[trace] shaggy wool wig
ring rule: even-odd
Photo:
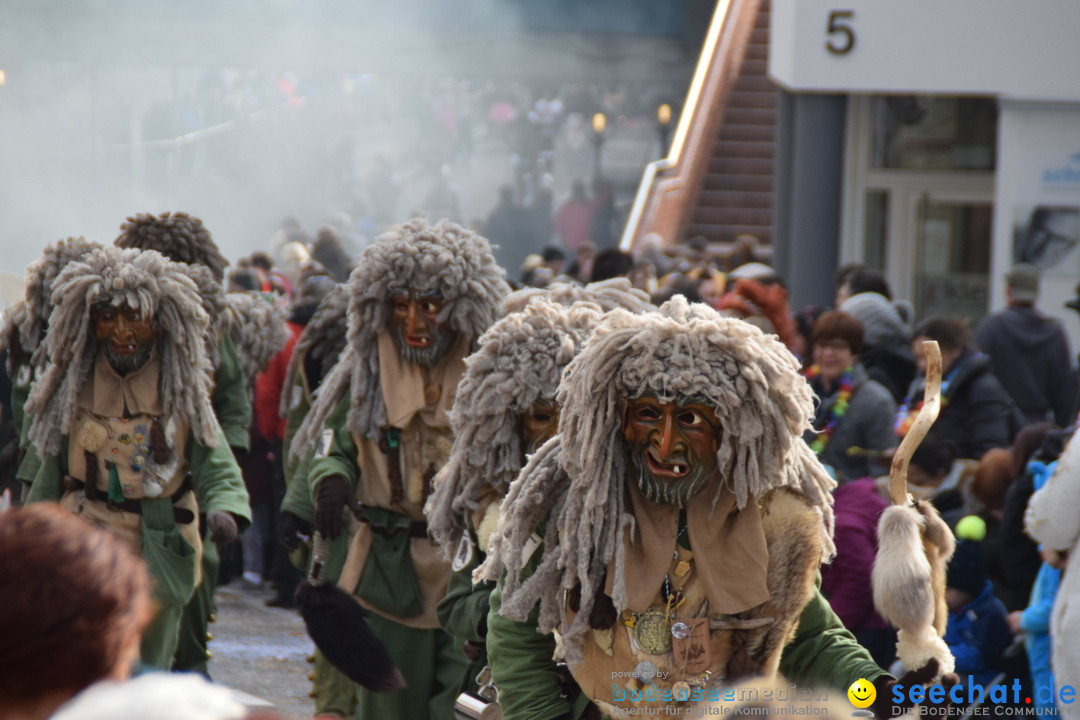
[[[117,247],[155,250],[171,260],[192,265],[201,265],[209,269],[218,283],[223,285],[228,262],[221,254],[209,231],[198,218],[183,212],[166,212],[156,215],[141,213],[128,218],[120,227],[121,233],[114,242]]]
[[[627,606],[622,537],[635,523],[624,496],[630,453],[621,428],[627,401],[650,394],[664,401],[704,401],[715,408],[722,434],[716,462],[740,509],[777,487],[788,487],[804,495],[823,514],[822,533],[827,556],[832,556],[831,479],[802,438],[812,419],[813,395],[793,355],[774,337],[741,320],[726,318],[704,304],[689,304],[678,295],[654,312],[637,315],[618,310],[608,313],[563,375],[557,397],[562,407],[558,433],[534,453],[508,492],[499,529],[493,537],[483,575],[495,580],[505,568],[502,613],[508,617],[523,621],[539,601],[541,632],[561,628],[568,662],[581,661],[580,646],[598,590],[603,588],[606,565],[614,559],[613,602],[619,613]],[[523,579],[523,549],[530,535],[545,523],[544,555],[534,574]],[[572,623],[567,619],[563,592],[581,584],[581,606]],[[702,500],[716,502],[722,487],[714,483],[713,495]]]
[[[203,308],[207,313],[209,320],[209,329],[207,335],[207,352],[215,369],[219,364],[220,356],[220,340],[227,330],[230,319],[227,310],[226,294],[223,287],[214,277],[212,272],[204,265],[182,263],[176,263],[196,284]]]
[[[439,315],[457,333],[474,341],[496,320],[501,303],[509,290],[504,271],[495,261],[490,244],[486,239],[455,223],[443,220],[433,226],[418,218],[392,228],[365,248],[347,284],[349,295],[348,318],[349,326],[347,347],[331,373],[324,381],[318,398],[294,439],[294,452],[301,454],[312,442],[347,388],[351,386],[351,405],[347,420],[348,429],[360,435],[375,439],[386,424],[386,409],[379,383],[378,335],[387,328],[391,315],[390,299],[393,294],[407,292],[439,294],[446,303]]]
[[[425,511],[432,537],[450,554],[468,525],[468,513],[482,509],[482,499],[494,489],[500,499],[523,465],[524,451],[519,419],[537,401],[554,401],[561,373],[601,318],[600,310],[592,304],[580,303],[567,307],[541,297],[533,300],[522,311],[513,313],[496,322],[479,340],[479,349],[466,360],[467,368],[461,380],[449,420],[456,438],[449,460],[439,475]]]
[[[520,310],[534,298],[543,297],[564,305],[570,305],[576,302],[585,301],[596,303],[605,312],[617,308],[621,308],[635,312],[644,312],[655,308],[646,292],[634,287],[628,278],[618,277],[585,285],[569,282],[555,282],[543,288],[529,287],[514,291],[503,302],[504,312],[508,313]]]
[[[71,237],[46,246],[42,256],[28,267],[26,274],[24,300],[9,312],[3,337],[9,349],[9,371],[13,372],[17,356],[22,353],[32,353],[31,362],[38,372],[44,369],[45,357],[42,340],[47,320],[52,309],[51,295],[54,282],[65,266],[102,246],[81,237]]]
[[[285,377],[289,388],[300,369],[300,364],[308,358],[319,363],[320,378],[325,378],[337,361],[345,346],[348,329],[347,312],[349,297],[348,291],[344,285],[336,284],[320,303],[296,342]],[[279,417],[288,417],[291,399],[289,392],[283,392],[279,409]]]
[[[152,250],[160,253],[170,260],[185,265],[188,273],[197,284],[204,309],[210,317],[210,331],[207,336],[207,348],[212,364],[216,367],[219,362],[219,340],[226,328],[224,286],[225,270],[228,264],[200,219],[183,212],[166,212],[156,216],[149,214],[138,214],[128,218],[120,227],[121,233],[113,243],[118,247]]]
[[[277,353],[285,347],[290,337],[290,332],[286,323],[286,310],[278,303],[265,297],[259,293],[247,292],[237,292],[224,294],[228,317],[227,328],[238,354],[249,394],[254,388],[257,377]]]
[[[45,340],[45,350],[50,364],[32,388],[25,410],[32,419],[30,439],[42,453],[57,454],[63,435],[68,433],[76,410],[78,390],[89,380],[99,347],[92,328],[91,309],[100,303],[124,304],[142,314],[155,317],[160,326],[157,348],[161,361],[160,386],[164,415],[185,421],[201,444],[214,447],[219,427],[211,404],[212,370],[206,351],[206,336],[209,320],[199,298],[197,287],[183,266],[172,262],[157,252],[108,246],[68,264],[55,280],[52,299],[54,306]]]

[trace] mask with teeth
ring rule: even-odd
[[[95,336],[109,363],[116,372],[122,375],[140,368],[148,361],[156,341],[158,327],[156,322],[151,318],[143,316],[128,306],[102,305],[94,308],[91,313]]]
[[[453,345],[456,335],[446,322],[438,319],[446,303],[440,295],[417,295],[410,293],[396,293],[391,296],[391,313],[390,324],[393,340],[405,361],[428,367],[436,366]]]
[[[630,447],[632,467],[636,470],[636,480],[642,493],[653,502],[681,508],[702,490],[717,470],[716,456],[720,440],[720,424],[713,408],[704,403],[689,401],[664,402],[651,395],[629,401],[623,420],[623,433]]]

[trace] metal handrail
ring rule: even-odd
[[[683,173],[679,172],[662,183],[658,178],[661,173],[670,170],[682,171],[686,162],[687,145],[692,143],[691,132],[703,133],[701,128],[712,109],[707,84],[714,73],[714,64],[729,53],[733,41],[730,33],[725,35],[736,0],[718,0],[687,95],[672,142],[671,148],[666,157],[648,164],[645,169],[640,183],[619,244],[620,250],[630,251],[641,233],[641,225],[649,201],[659,188],[667,186],[667,190],[678,189],[683,183]]]
[[[710,69],[720,45],[721,33],[731,8],[731,0],[718,0],[703,47],[683,108],[668,157],[676,163],[681,160],[683,149],[690,131],[693,118],[700,112],[700,101]],[[687,113],[686,108],[693,108],[693,113]]]
[[[627,252],[631,250],[634,238],[643,213],[645,204],[648,200],[657,174],[665,170],[673,168],[677,165],[677,160],[670,154],[666,157],[647,164],[644,170],[642,180],[636,192],[634,201],[625,226],[619,245],[620,250]]]

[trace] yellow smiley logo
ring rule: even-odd
[[[857,708],[866,708],[870,706],[876,698],[876,690],[875,686],[864,678],[860,678],[850,686],[847,693],[850,702]]]

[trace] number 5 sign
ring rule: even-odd
[[[826,31],[828,38],[825,43],[826,50],[835,55],[843,55],[851,52],[855,46],[856,38],[852,22],[854,18],[854,10],[834,10],[829,13]]]
[[[946,94],[1008,96],[1014,100],[1038,100],[1075,103],[1080,101],[1080,43],[1076,43],[1076,28],[1080,28],[1080,1],[1024,0],[1022,20],[1018,19],[1016,0],[905,0],[896,3],[877,0],[770,0],[769,78],[788,91],[821,93]],[[1036,53],[1025,39],[1038,44]]]

